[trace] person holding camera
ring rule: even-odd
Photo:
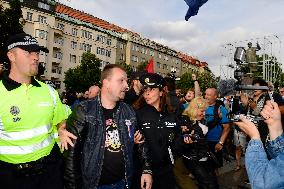
[[[269,134],[269,138],[265,144],[268,154],[269,158],[268,158],[261,139],[260,133],[254,123],[243,117],[242,117],[240,122],[235,122],[251,139],[248,145],[245,156],[245,162],[248,175],[252,188],[256,189],[269,188],[284,188],[284,182],[283,178],[284,172],[284,137],[281,120],[281,114],[278,106],[276,102],[271,101],[267,101],[266,104],[260,113],[265,120],[264,122],[268,125]]]
[[[209,104],[201,97],[195,97],[191,102],[188,108],[184,111],[183,115],[190,119],[187,124],[181,124],[183,125],[187,125],[187,127],[183,127],[184,139],[186,144],[183,149],[183,161],[186,167],[194,176],[197,182],[198,182],[199,188],[214,189],[219,188],[216,176],[214,172],[214,167],[212,163],[214,156],[212,153],[210,153],[209,147],[207,142],[206,135],[208,132],[208,127],[204,123],[205,111]]]

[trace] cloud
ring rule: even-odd
[[[226,64],[231,61],[236,46],[246,46],[247,42],[249,41],[262,43],[264,36],[276,34],[280,37],[284,38],[284,26],[283,28],[284,17],[283,12],[284,0],[242,0],[235,1],[221,0],[209,0],[200,10],[198,15],[190,18],[189,22],[184,21],[184,16],[188,7],[184,1],[180,0],[85,0],[71,0],[67,5],[94,15],[95,16],[136,32],[155,41],[166,45],[176,50],[188,53],[208,62],[210,68],[219,76],[220,64]],[[232,43],[232,47],[225,47],[227,43]],[[282,53],[282,60],[284,60],[284,53]],[[227,58],[220,56],[224,54]]]

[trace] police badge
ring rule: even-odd
[[[13,116],[17,116],[20,112],[20,111],[19,107],[15,106],[11,106],[10,111],[10,112]]]

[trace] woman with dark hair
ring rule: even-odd
[[[179,133],[180,127],[177,122],[177,118],[173,108],[169,105],[167,95],[163,88],[164,88],[165,84],[164,78],[157,74],[148,73],[139,79],[143,86],[143,93],[139,99],[133,105],[136,110],[138,126],[144,136],[144,140],[149,148],[149,152],[152,162],[153,184],[152,189],[175,189],[175,177],[173,173],[174,156],[178,150],[176,146],[181,146],[183,139]]]
[[[198,187],[201,189],[217,189],[219,188],[216,176],[215,177],[213,165],[211,159],[214,155],[209,152],[209,148],[205,137],[208,131],[208,127],[203,124],[202,120],[204,120],[205,112],[208,105],[206,101],[201,97],[195,97],[191,102],[188,108],[184,111],[183,115],[189,118],[191,120],[187,122],[187,127],[183,127],[185,142],[188,143],[183,150],[183,157],[184,163],[188,170],[193,174],[195,178],[198,183]]]

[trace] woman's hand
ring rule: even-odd
[[[240,120],[242,121],[236,122],[235,123],[236,125],[252,139],[260,139],[260,135],[258,130],[254,123],[253,123],[247,119],[243,116],[241,116]]]
[[[282,125],[281,120],[281,115],[280,110],[276,102],[271,101],[267,101],[266,104],[260,113],[265,120],[263,121],[268,124],[270,139],[273,140],[275,139],[283,133]]]
[[[144,139],[142,138],[144,138],[142,133],[139,132],[141,131],[136,131],[134,134],[134,142],[135,144],[139,144],[144,142]]]

